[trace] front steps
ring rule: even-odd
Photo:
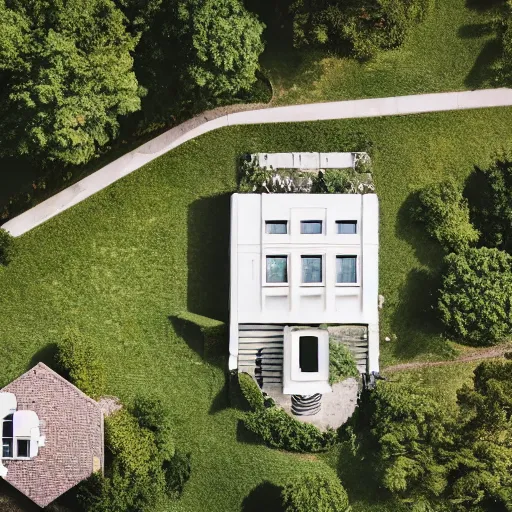
[[[239,324],[239,344],[238,365],[239,371],[248,373],[254,376],[261,388],[264,384],[282,384],[283,348],[284,327],[279,325],[255,324]]]

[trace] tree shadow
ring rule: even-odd
[[[466,7],[469,9],[481,12],[489,11],[498,7],[503,3],[503,0],[466,0]]]
[[[491,23],[478,23],[476,24],[470,24],[459,27],[458,31],[458,35],[460,38],[467,39],[480,38],[484,36],[493,34],[495,33],[495,29]]]
[[[228,314],[230,264],[229,260],[230,222],[230,194],[224,194],[195,200],[189,208],[188,221],[188,287],[187,306],[189,311],[205,316],[227,322]]]
[[[224,373],[224,383],[222,387],[214,398],[212,402],[209,410],[209,414],[213,415],[226,409],[230,407],[230,386],[228,376]]]
[[[264,481],[252,490],[243,500],[242,505],[241,512],[284,512],[281,497],[281,487],[278,486],[268,481]]]
[[[395,226],[395,233],[398,238],[406,241],[414,248],[416,257],[422,264],[432,268],[439,268],[441,264],[444,255],[441,246],[427,234],[423,224],[413,219],[413,211],[419,207],[419,192],[415,191],[410,194],[402,204],[398,212],[397,219]]]
[[[421,354],[431,354],[443,358],[453,357],[453,350],[442,336],[444,330],[442,324],[437,315],[437,308],[438,292],[441,282],[441,272],[431,272],[421,269],[414,269],[409,272],[406,282],[398,294],[400,298],[391,321],[391,326],[397,337],[397,341],[393,351],[397,357],[411,359]]]
[[[43,363],[60,374],[60,370],[56,361],[56,357],[58,352],[58,347],[56,343],[50,343],[45,346],[35,353],[30,360],[27,370],[29,370],[41,362]]]
[[[265,445],[264,441],[257,435],[246,428],[242,420],[238,420],[237,427],[236,437],[237,441],[241,443],[253,445]]]
[[[491,85],[496,86],[498,77],[494,68],[494,64],[500,59],[502,45],[498,39],[494,39],[487,42],[476,59],[474,65],[465,79],[465,85],[471,89],[475,89],[485,85]]]

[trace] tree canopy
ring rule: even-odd
[[[133,61],[131,54],[138,40],[127,32],[124,15],[111,0],[12,0],[8,2],[0,0],[0,138],[0,150],[5,154],[25,154],[35,158],[78,164],[85,162],[118,133],[118,117],[140,109],[140,89],[132,69]]]

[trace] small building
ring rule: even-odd
[[[2,452],[0,460],[0,476],[15,488],[41,507],[45,507],[60,496],[96,471],[102,470],[104,465],[104,445],[103,414],[100,405],[43,363],[39,364],[0,390],[0,418],[2,430]]]
[[[291,194],[234,194],[231,199],[231,263],[229,368],[251,373],[263,388],[282,386],[282,393],[298,397],[329,393],[329,340],[338,334],[341,341],[345,340],[356,357],[360,373],[379,372],[378,285],[378,200],[375,194]],[[359,332],[355,338],[345,334]]]

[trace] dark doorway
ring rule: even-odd
[[[299,365],[302,372],[318,372],[318,338],[314,336],[300,336],[299,341]]]

